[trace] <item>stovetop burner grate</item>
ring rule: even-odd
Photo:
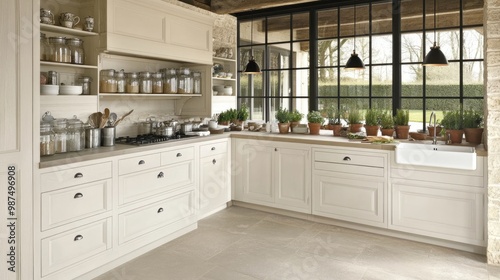
[[[172,136],[163,136],[152,134],[146,134],[142,135],[138,135],[134,137],[128,136],[119,137],[115,139],[115,143],[119,144],[136,145],[144,145],[162,143],[167,141],[171,141],[180,140],[193,137],[197,137],[197,135],[185,135],[179,134]]]

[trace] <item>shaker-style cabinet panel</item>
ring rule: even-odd
[[[140,1],[122,0],[101,1],[101,10],[105,18],[100,19],[101,49],[113,52],[171,60],[204,64],[212,64],[212,28],[214,19],[209,16],[194,12],[186,8],[181,7],[158,0],[146,0]]]

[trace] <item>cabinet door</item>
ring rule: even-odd
[[[274,151],[271,147],[262,145],[247,143],[242,144],[244,145],[238,145],[236,150],[237,156],[237,169],[233,176],[236,176],[235,197],[238,200],[246,202],[259,204],[266,203],[274,203],[273,176],[272,177],[273,164],[273,155]]]
[[[310,156],[310,151],[307,149],[293,149],[276,147],[274,150],[274,182],[276,193],[275,202],[278,207],[301,212],[311,213],[310,200],[311,185],[310,178],[311,171]]]
[[[227,154],[220,154],[209,157],[202,158],[200,164],[200,190],[199,199],[200,217],[203,217],[220,208],[224,207],[229,200],[228,177],[228,169]]]
[[[462,186],[427,182],[423,182],[403,180],[393,180],[391,185],[392,189],[392,219],[389,227],[395,229],[417,234],[483,246],[485,245],[484,236],[484,192],[466,191]]]

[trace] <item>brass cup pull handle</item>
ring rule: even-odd
[[[78,241],[83,239],[83,236],[82,235],[78,235],[74,237],[74,241]]]
[[[276,148],[273,150],[278,151],[278,149]]]
[[[176,157],[181,157],[183,155],[181,153],[177,153]]]
[[[159,208],[157,211],[157,213],[161,213],[165,210],[163,208]]]
[[[142,165],[146,163],[145,162],[144,160],[140,160],[138,163],[138,165]]]
[[[74,177],[75,178],[82,178],[83,176],[83,174],[79,172],[75,174]]]
[[[347,156],[342,159],[345,161],[351,161],[351,158]]]
[[[212,152],[213,151],[217,149],[214,147],[211,148]]]
[[[164,172],[160,172],[157,176],[158,180],[159,179],[164,177]]]
[[[74,199],[78,199],[83,197],[83,194],[81,193],[77,193],[74,195]]]
[[[213,159],[212,163],[215,165],[217,161],[214,159]]]

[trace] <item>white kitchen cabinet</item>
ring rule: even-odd
[[[199,175],[199,208],[198,217],[202,218],[212,214],[217,211],[226,208],[227,201],[230,201],[230,183],[229,144],[229,140],[224,140],[201,145],[200,146],[200,155],[199,164],[200,168]]]
[[[314,156],[313,169],[313,214],[326,217],[380,227],[387,227],[386,195],[387,185],[387,153],[364,152],[355,150],[333,148],[325,149],[313,149]]]
[[[311,172],[310,159],[310,148],[306,145],[254,140],[248,140],[236,139],[233,150],[234,154],[235,166],[233,176],[235,176],[235,199],[240,201],[300,212],[307,213],[311,213],[311,203],[310,199],[311,185],[310,176]]]

